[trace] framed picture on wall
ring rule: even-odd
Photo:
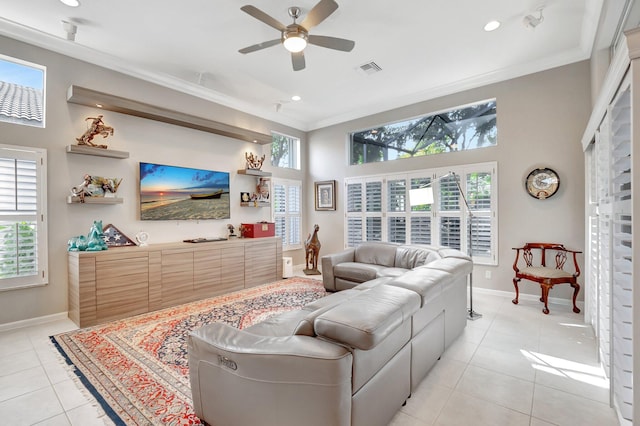
[[[320,211],[324,210],[329,211],[336,210],[335,192],[336,188],[336,180],[331,180],[329,181],[323,181],[315,183],[315,210]]]

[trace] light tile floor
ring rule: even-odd
[[[447,426],[452,425],[495,426],[532,426],[555,425],[607,426],[619,424],[615,412],[609,405],[608,381],[599,365],[593,329],[584,324],[583,314],[574,314],[569,305],[549,304],[550,314],[545,316],[541,311],[542,304],[537,300],[520,299],[520,305],[513,305],[510,297],[481,293],[474,295],[474,310],[482,314],[482,318],[468,322],[464,333],[445,353],[393,420],[390,426]]]
[[[447,351],[391,423],[392,426],[445,426],[472,425],[476,426],[619,425],[614,412],[609,406],[608,385],[598,364],[593,332],[583,321],[583,316],[572,313],[568,305],[550,305],[551,313],[544,316],[539,302],[524,300],[517,306],[511,303],[510,298],[492,294],[480,293],[474,296],[475,310],[483,314],[482,318],[469,322],[462,336]],[[69,374],[49,340],[50,335],[74,329],[75,325],[68,319],[38,326],[0,333],[0,424],[13,425],[88,426],[105,424],[105,419],[99,417],[98,410]]]

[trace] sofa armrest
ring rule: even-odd
[[[331,424],[348,425],[350,417],[352,355],[346,348],[308,336],[269,337],[254,335],[222,323],[213,323],[192,332],[188,340],[188,355],[189,373],[195,413],[209,424],[260,424],[264,425],[307,424],[320,425]],[[306,423],[307,418],[314,418],[314,422]],[[334,407],[334,411],[325,408]]]
[[[328,291],[337,291],[335,283],[335,277],[333,271],[334,266],[340,263],[349,262],[354,262],[355,256],[355,248],[350,248],[340,252],[323,256],[321,259],[321,263],[323,280],[323,284]]]

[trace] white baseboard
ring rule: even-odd
[[[0,324],[0,332],[1,332],[19,329],[27,327],[40,325],[56,321],[63,320],[68,318],[68,311],[59,313],[28,319],[4,324]]]
[[[511,298],[512,300],[515,296],[515,291],[505,291],[499,290],[474,287],[473,289],[474,293],[479,293],[492,295]],[[548,297],[548,303],[572,306],[572,299],[559,298],[555,297]],[[536,301],[540,301],[540,295],[530,294],[521,292],[519,295],[519,300]],[[583,308],[584,302],[577,300],[576,305],[581,309]]]

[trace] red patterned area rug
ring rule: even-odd
[[[193,412],[187,361],[187,337],[190,331],[213,322],[223,322],[240,329],[265,320],[273,315],[299,308],[326,295],[322,282],[306,278],[293,278],[272,283],[101,325],[52,336],[51,340],[74,370],[80,380],[101,405],[105,412],[116,425],[197,425],[202,424]]]

